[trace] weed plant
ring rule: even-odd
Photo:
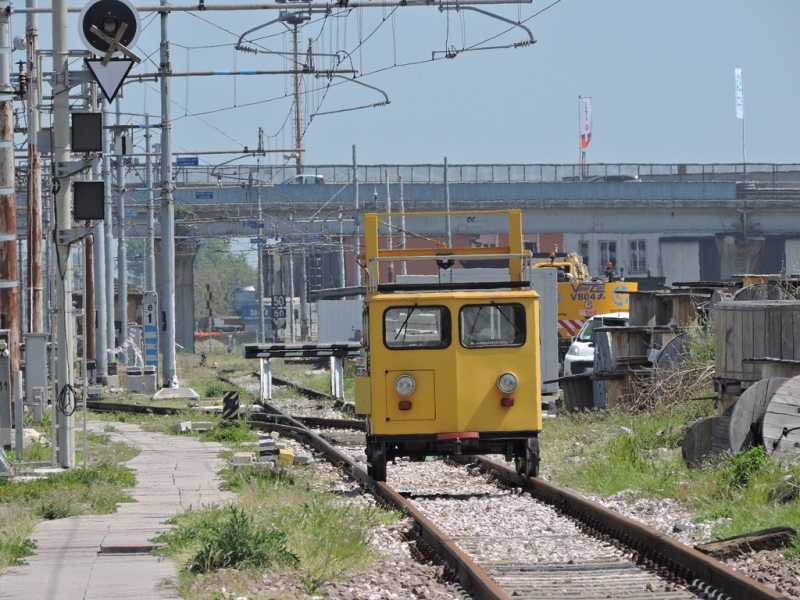
[[[347,570],[365,568],[376,558],[368,543],[369,527],[395,522],[397,516],[380,508],[360,506],[342,500],[339,496],[314,489],[310,472],[298,470],[270,470],[242,469],[222,473],[226,488],[240,492],[238,508],[207,508],[188,511],[172,520],[177,527],[157,540],[168,544],[161,553],[177,561],[189,575],[183,586],[185,591],[202,584],[192,574],[215,572],[221,569],[245,569],[257,576],[266,569],[292,570],[296,571],[310,594],[321,592],[324,582],[339,577]]]
[[[203,441],[210,441],[219,442],[224,444],[237,445],[246,442],[258,441],[258,438],[243,421],[237,421],[231,422],[223,420],[216,424],[213,428],[208,431],[201,433],[200,436]]]
[[[91,434],[87,437],[90,463],[88,468],[77,467],[46,478],[18,482],[0,477],[0,573],[9,565],[19,564],[35,547],[28,537],[38,521],[58,519],[83,514],[106,514],[114,511],[117,503],[132,501],[125,489],[136,485],[133,472],[120,463],[134,457],[139,452],[125,444],[111,441],[107,436]],[[34,444],[26,447],[25,460],[50,459],[50,449]]]

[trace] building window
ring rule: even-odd
[[[589,253],[589,242],[585,241],[581,241],[579,244],[579,254],[582,258],[583,263],[588,269],[589,263],[590,258]]]
[[[530,251],[534,254],[538,252],[538,243],[534,241],[524,241],[523,244],[524,249]]]
[[[617,260],[616,241],[601,241],[599,244],[600,257],[599,266],[599,272],[604,274],[607,264],[611,263],[613,269],[617,268]]]
[[[646,273],[647,269],[646,252],[646,244],[644,240],[635,240],[629,242],[629,267],[628,272],[631,274],[635,274]]]

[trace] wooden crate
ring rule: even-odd
[[[763,301],[728,301],[718,303],[715,308],[715,321],[716,377],[721,380],[742,382],[751,381],[758,381],[763,378],[761,364],[746,359],[770,358],[791,361],[800,360],[800,301],[792,300],[767,300]]]
[[[583,410],[590,410],[594,408],[595,404],[593,400],[593,384],[590,373],[567,377],[563,377],[558,380],[563,394],[563,401],[565,409],[569,412],[579,412]]]
[[[697,322],[698,308],[700,303],[707,301],[710,297],[708,293],[669,293],[661,291],[641,291],[629,293],[629,325],[633,327],[685,326]]]

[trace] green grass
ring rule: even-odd
[[[90,434],[88,438],[88,452],[89,464],[87,468],[78,467],[47,478],[24,482],[16,482],[0,477],[0,573],[8,566],[20,563],[35,547],[28,538],[37,522],[85,514],[106,514],[114,511],[117,503],[132,500],[125,490],[135,485],[135,478],[132,471],[121,464],[137,455],[138,451],[122,443],[111,441],[107,436]],[[36,445],[26,447],[25,460],[50,459],[50,449]]]
[[[719,520],[712,532],[715,537],[727,537],[766,528],[787,525],[800,530],[800,467],[776,465],[760,447],[732,456],[722,456],[706,464],[702,470],[687,468],[679,450],[686,424],[714,412],[713,404],[705,402],[697,402],[645,414],[632,415],[617,411],[564,415],[546,424],[542,435],[543,473],[559,484],[605,498],[627,489],[636,497],[672,498],[678,500],[693,513],[698,521]],[[800,557],[800,539],[789,552]],[[631,434],[617,434],[618,428],[624,426],[631,430]]]
[[[193,596],[204,580],[196,573],[207,573],[226,568],[248,569],[255,576],[271,569],[295,571],[310,593],[319,592],[325,582],[339,577],[348,572],[368,569],[377,557],[367,541],[370,527],[395,522],[399,515],[380,508],[360,506],[331,493],[322,492],[314,487],[313,474],[306,470],[297,469],[266,471],[244,469],[223,472],[227,488],[240,492],[237,508],[206,508],[188,511],[172,520],[176,527],[158,540],[168,545],[161,553],[174,559],[185,573],[181,591],[185,596]]]

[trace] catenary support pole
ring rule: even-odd
[[[345,248],[344,226],[343,211],[340,207],[339,220],[339,263],[341,287],[346,287],[346,271]]]
[[[449,213],[450,211],[450,195],[448,173],[448,164],[447,157],[444,157],[444,170],[443,174],[444,180],[445,206],[445,211],[448,213],[446,217],[446,240],[447,248],[452,248],[451,218]]]
[[[176,374],[175,345],[175,265],[174,206],[172,191],[172,170],[170,77],[161,77],[161,164],[162,208],[161,215],[162,293],[160,301],[165,319],[162,365],[163,371],[163,386],[169,388],[174,388],[178,386]],[[169,12],[161,12],[160,72],[164,74],[171,72],[168,31]],[[168,7],[168,0],[161,0],[161,6]]]
[[[290,297],[288,305],[290,332],[290,342],[296,342],[295,331],[294,299],[295,295],[295,283],[294,285],[295,278],[293,256],[293,252],[290,247],[289,252],[289,262],[288,266],[289,276],[289,283]]]
[[[76,400],[73,384],[74,378],[73,365],[77,358],[73,332],[71,243],[57,240],[54,259],[57,335],[57,396],[53,400],[56,405],[57,437],[57,460],[63,468],[75,467],[74,426],[73,414]],[[56,237],[71,229],[71,217],[70,154],[69,141],[70,131],[69,98],[67,82],[69,50],[67,0],[53,0],[52,27],[53,55],[53,141],[52,159],[54,164],[54,206]]]
[[[309,320],[307,299],[308,293],[308,278],[307,249],[306,244],[303,245],[301,259],[301,267],[302,275],[301,279],[300,302],[301,318],[300,327],[301,341],[309,341]]]
[[[37,136],[40,124],[38,106],[41,81],[38,71],[38,15],[29,12],[26,16],[26,64],[28,83],[26,103],[27,117],[28,157],[26,171],[27,178],[26,185],[28,215],[27,220],[27,245],[28,259],[27,263],[28,275],[27,280],[30,311],[30,331],[36,333],[44,332],[44,314],[45,306],[43,276],[42,193],[41,157],[37,145]],[[37,5],[37,0],[26,0],[26,7],[34,9]]]
[[[385,169],[386,191],[386,207],[387,213],[391,214],[392,210],[391,203],[390,188],[388,172],[388,169]],[[388,251],[393,249],[393,240],[392,219],[389,215],[387,218],[388,233],[387,244]],[[393,282],[395,278],[394,275],[394,262],[390,262],[388,266],[388,282]]]
[[[113,200],[110,159],[111,149],[111,130],[106,128],[111,127],[110,104],[103,98],[102,109],[104,131],[103,138],[102,174],[104,185],[104,237],[106,304],[106,334],[107,366],[112,363],[116,368],[115,352],[116,348],[115,337],[114,285],[113,238]]]
[[[96,338],[96,320],[95,289],[97,282],[95,278],[94,259],[94,237],[91,235],[84,240],[83,249],[84,259],[84,270],[85,276],[84,285],[85,289],[84,293],[85,305],[83,308],[85,313],[84,326],[83,332],[85,343],[85,354],[88,359],[96,360],[97,353]],[[88,227],[92,222],[87,222]]]
[[[105,385],[107,381],[108,346],[107,341],[106,267],[105,260],[104,226],[103,221],[96,221],[94,228],[94,241],[93,248],[94,252],[95,306],[97,312],[96,335],[96,371],[95,375],[96,383]]]
[[[360,243],[359,238],[359,189],[358,172],[356,152],[356,147],[354,144],[352,147],[353,171],[354,203],[353,238],[354,240],[353,247],[353,254],[354,276],[353,285],[357,287],[361,285],[361,278],[360,267],[358,261],[358,256]]]
[[[264,241],[264,230],[259,228],[259,241],[257,245],[257,265],[258,273],[257,284],[258,318],[258,343],[265,343],[264,285],[264,267],[263,263]],[[261,189],[260,186],[257,190],[257,216],[259,227],[261,226],[262,222]]]
[[[119,148],[115,148],[116,160],[116,172],[117,240],[118,244],[117,257],[118,279],[117,314],[120,324],[119,344],[122,349],[119,359],[120,364],[128,364],[127,302],[128,288],[127,255],[125,228],[125,178],[121,143]],[[116,117],[117,135],[122,137],[121,128],[122,123],[121,106],[121,97],[116,98]]]
[[[294,60],[293,67],[295,72],[294,77],[294,99],[295,135],[296,151],[295,155],[296,167],[296,174],[303,174],[303,163],[302,140],[303,135],[302,126],[301,97],[301,77],[299,53],[298,24],[294,24],[293,29],[293,38]]]
[[[104,386],[107,382],[107,320],[105,247],[103,222],[99,220],[95,222],[93,233],[94,268],[96,324],[95,332],[96,358],[95,382]],[[102,180],[102,174],[101,159],[96,157],[93,161],[92,170],[92,179],[96,181]]]
[[[145,183],[147,190],[147,237],[145,243],[146,270],[145,273],[145,286],[147,291],[156,291],[155,260],[155,228],[154,205],[153,176],[153,169],[151,153],[151,139],[150,114],[145,115],[146,128],[145,135],[146,152],[147,154],[145,165]]]
[[[401,214],[400,220],[401,236],[401,246],[404,251],[406,248],[406,232],[405,213],[403,189],[403,181],[401,176],[398,175],[400,212]],[[401,264],[401,275],[407,275],[407,264],[405,260]]]
[[[20,367],[19,348],[18,266],[17,259],[15,189],[14,166],[12,88],[10,81],[10,46],[9,13],[10,3],[6,0],[0,0],[0,237],[0,296],[0,327],[10,331],[11,372],[18,371]],[[8,398],[14,397],[12,392]]]

